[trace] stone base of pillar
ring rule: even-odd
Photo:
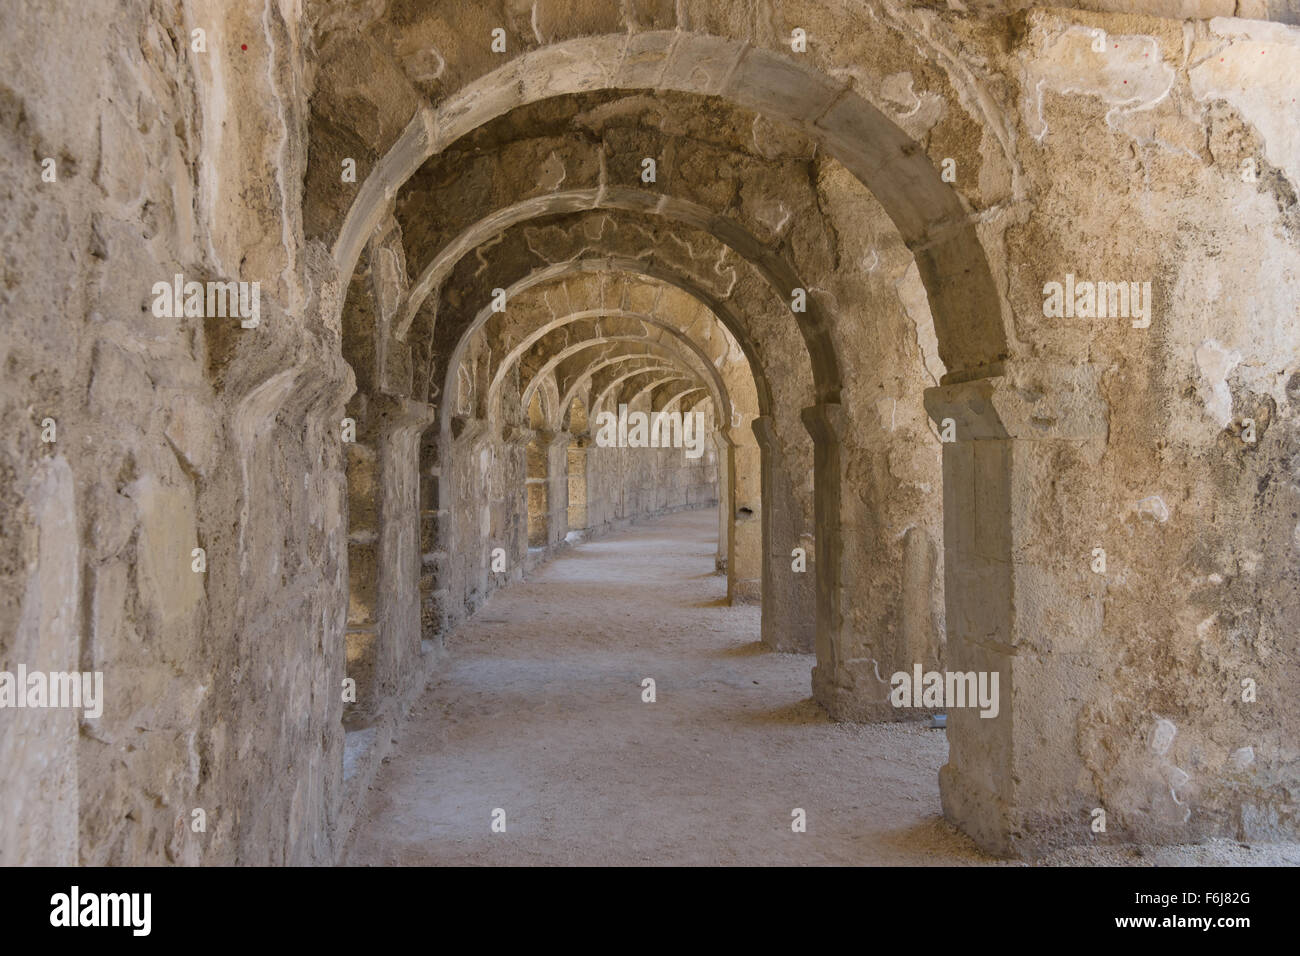
[[[424,586],[422,581],[421,598],[421,630],[422,640],[435,642],[441,644],[443,637],[449,629],[449,621],[451,617],[449,609],[449,595],[446,588],[435,588],[431,586]]]
[[[950,762],[941,768],[939,774],[940,797],[944,818],[967,834],[986,853],[1001,857],[1017,857],[1024,834],[1024,829],[1016,825],[1013,809],[995,793],[962,774]]]
[[[762,603],[762,579],[745,579],[730,582],[729,601],[732,605],[758,605]]]
[[[814,700],[826,710],[833,720],[842,722],[873,723],[905,722],[929,719],[936,714],[943,712],[942,708],[894,707],[889,698],[891,688],[889,673],[882,673],[877,677],[878,664],[871,660],[851,660],[833,669],[819,664],[812,669],[812,687]]]
[[[1082,804],[1068,811],[1040,809],[1031,798],[1022,795],[1012,786],[1012,797],[1008,799],[948,763],[939,770],[940,795],[944,818],[973,839],[980,849],[992,856],[1033,860],[1059,849],[1084,845],[1121,845],[1133,841],[1135,835],[1124,830],[1120,821],[1113,817],[1107,821],[1107,832],[1093,832],[1091,809]]]
[[[809,654],[813,652],[812,647],[799,635],[781,631],[775,628],[765,628],[761,637],[762,643],[772,650],[780,653]]]

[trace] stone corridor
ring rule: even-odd
[[[0,865],[328,866],[342,862],[929,863],[1291,859],[1300,829],[1300,0],[395,0],[0,0],[0,643]]]
[[[805,657],[768,650],[759,641],[758,608],[726,606],[726,578],[713,571],[717,520],[711,512],[683,512],[565,550],[523,583],[495,594],[479,612],[450,636],[444,669],[421,697],[401,730],[400,744],[377,775],[344,853],[351,865],[957,865],[995,862],[941,817],[937,773],[947,756],[946,737],[925,722],[863,725],[835,723],[809,698]],[[1095,848],[1056,852],[1041,862],[1052,864],[1300,864],[1300,844],[1246,847],[1223,840],[1198,847]],[[793,809],[806,811],[807,831],[792,831]],[[646,676],[655,679],[656,701],[641,700]],[[492,832],[492,812],[505,810],[505,832]]]

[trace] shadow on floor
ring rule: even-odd
[[[947,865],[957,864],[976,865],[1025,865],[1023,861],[1001,860],[982,852],[971,838],[946,821],[942,816],[937,814],[920,822],[907,826],[884,830],[871,834],[871,841],[878,846],[888,847],[903,855],[929,852],[945,858],[943,862]]]
[[[760,641],[754,641],[743,644],[733,645],[717,650],[716,657],[731,657],[746,658],[778,653]]]
[[[754,724],[774,724],[799,725],[830,724],[834,723],[824,709],[811,697],[797,702],[759,711],[753,711],[736,714],[737,721]]]

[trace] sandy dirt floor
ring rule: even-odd
[[[713,571],[717,522],[715,511],[683,513],[568,549],[525,581],[503,589],[451,637],[445,667],[401,728],[397,750],[380,771],[349,839],[344,861],[352,865],[505,864],[664,864],[903,865],[995,863],[941,818],[937,774],[948,753],[944,732],[915,724],[872,726],[835,724],[809,699],[811,656],[771,653],[758,644],[759,608],[725,606],[725,578]],[[1074,848],[1041,861],[1050,864],[1188,865],[1300,864],[1300,845],[1254,846],[1222,841],[1195,847]],[[641,681],[648,676],[656,681],[657,702],[643,703]],[[791,832],[792,809],[806,811],[807,832]],[[504,809],[506,833],[491,832],[493,810]]]

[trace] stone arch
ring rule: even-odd
[[[655,406],[657,410],[670,410],[675,404],[683,404],[688,396],[693,396],[697,393],[705,393],[697,396],[698,401],[708,397],[704,389],[697,387],[688,387],[670,395],[666,393],[655,400]]]
[[[661,374],[661,378],[655,380],[656,383],[666,381],[696,381],[693,377],[684,375],[673,365],[646,365],[628,369],[621,369],[612,380],[604,384],[597,400],[593,402],[593,408],[602,408],[611,396],[617,397],[616,392],[626,381],[646,375]],[[609,364],[625,364],[621,362],[613,362]]]
[[[745,353],[753,370],[760,414],[769,415],[772,410],[772,396],[767,374],[744,330],[744,326],[734,308],[688,277],[655,262],[617,257],[603,257],[591,256],[535,270],[505,288],[509,298],[540,284],[577,274],[595,272],[620,273],[646,277],[677,287],[709,308],[736,339]],[[447,360],[445,377],[459,365],[467,340],[492,314],[490,306],[484,306],[461,336],[455,350]],[[445,378],[441,387],[445,390],[453,385],[451,378]]]
[[[536,197],[490,213],[439,251],[421,272],[402,307],[396,335],[403,338],[427,297],[447,278],[455,264],[471,250],[496,239],[510,227],[561,214],[569,214],[580,211],[615,210],[654,216],[702,229],[751,264],[780,298],[788,300],[796,288],[807,292],[806,312],[793,313],[809,354],[818,401],[837,402],[840,394],[840,368],[827,332],[831,320],[812,289],[812,285],[799,276],[793,266],[738,223],[690,201],[636,189],[603,186],[598,189],[575,190]]]
[[[809,435],[791,414],[789,405],[778,409],[773,403],[765,361],[746,331],[746,324],[731,303],[719,298],[698,280],[659,261],[618,256],[583,256],[536,269],[504,285],[509,302],[521,293],[545,283],[587,273],[623,274],[650,278],[675,287],[704,304],[736,340],[752,371],[758,408],[753,437],[728,426],[723,433],[726,463],[718,468],[725,471],[734,492],[718,496],[736,506],[728,509],[729,525],[734,525],[736,515],[744,514],[744,526],[739,533],[728,527],[728,600],[758,603],[762,593],[780,595],[780,599],[765,603],[762,621],[763,641],[782,650],[812,651],[814,629],[819,626],[814,575],[779,576],[776,557],[789,552],[786,542],[799,540],[814,528],[814,513],[789,506],[774,512],[761,508],[762,500],[795,502],[797,489],[805,481],[793,459],[798,441],[809,442]],[[486,303],[463,328],[456,344],[438,375],[448,388],[472,336],[493,314],[491,305]],[[778,416],[787,421],[784,441],[775,441],[774,423]],[[450,448],[450,422],[444,417],[442,442]],[[449,502],[454,490],[446,483],[439,487]],[[788,375],[779,381],[786,389],[793,387],[793,376]],[[821,541],[835,542],[834,532],[816,536]],[[829,521],[836,513],[828,510],[822,517]],[[810,383],[804,401],[813,398]],[[816,458],[802,466],[811,471]],[[747,560],[733,560],[742,554]]]
[[[631,395],[631,399],[635,400],[646,394],[652,410],[659,410],[660,402],[655,393],[663,386],[671,382],[681,382],[685,386],[684,390],[676,393],[678,400],[685,395],[702,389],[697,379],[687,376],[677,376],[643,386],[635,393]]]
[[[538,430],[555,431],[559,429],[564,409],[561,403],[558,387],[552,376],[542,375],[533,380],[526,394],[526,403],[529,427]],[[536,407],[531,403],[535,401]],[[537,409],[536,415],[533,408]]]
[[[730,420],[731,400],[718,372],[700,346],[672,323],[651,314],[620,309],[587,309],[556,318],[545,326],[538,329],[515,345],[499,363],[489,386],[489,415],[499,399],[498,395],[509,370],[529,348],[551,332],[584,319],[600,317],[627,318],[661,329],[680,343],[680,347],[688,351],[699,359],[702,369],[714,384],[714,390],[724,419]],[[631,336],[612,336],[598,341],[646,342],[650,340]],[[589,347],[594,340],[582,340],[581,348]]]
[[[426,159],[470,131],[522,104],[584,91],[608,89],[671,91],[721,97],[806,133],[871,191],[893,222],[914,257],[933,317],[946,386],[1001,375],[1010,352],[1009,320],[971,217],[956,191],[944,184],[922,148],[854,89],[851,79],[827,76],[781,55],[726,37],[670,31],[631,32],[627,34],[575,38],[530,51],[481,76],[435,106],[421,106],[366,179],[333,246],[335,260],[346,273],[351,254],[387,202]],[[835,648],[844,623],[840,608],[847,570],[841,566],[842,468],[840,444],[849,421],[836,393],[821,395],[802,415],[815,447],[816,546],[818,659],[826,665],[813,683],[819,700],[832,698],[828,682],[839,682],[843,655]],[[765,448],[775,442],[771,416],[761,416],[754,425]]]
[[[554,354],[540,370],[542,374],[553,370],[563,361],[577,357],[589,350],[599,350],[609,344],[636,344],[646,352],[608,352],[602,353],[615,361],[647,354],[655,354],[672,362],[678,358],[670,348],[618,336],[599,340],[590,340],[570,347]],[[694,379],[705,382],[721,403],[729,404],[724,397],[725,387],[715,369],[710,366],[700,369],[691,367],[692,363],[682,362],[683,369]],[[560,400],[562,406],[566,406],[566,400],[572,397],[579,381],[570,384]],[[537,379],[535,375],[524,392],[529,395]],[[707,369],[711,369],[713,374],[709,375]]]
[[[944,182],[919,145],[844,80],[834,79],[780,54],[726,37],[669,30],[575,38],[530,51],[476,80],[435,107],[422,106],[370,172],[345,217],[333,245],[333,256],[341,274],[350,275],[360,249],[388,207],[388,201],[424,161],[473,129],[518,106],[549,97],[605,89],[653,89],[722,97],[806,133],[842,164],[877,197],[913,253],[930,300],[941,356],[952,377],[971,377],[975,371],[993,369],[1008,356],[1008,340],[1001,303],[984,250],[960,195]]]
[[[600,392],[591,402],[592,408],[603,408],[613,398],[616,406],[617,399],[624,398],[619,387],[631,378],[662,373],[655,381],[699,381],[693,376],[683,375],[677,365],[665,364],[646,364],[628,367],[628,359],[613,359],[608,365],[625,365],[614,373],[612,380],[604,382]],[[624,396],[630,399],[636,397],[636,393]]]
[[[869,189],[889,215],[915,259],[934,318],[939,353],[947,369],[945,384],[1000,374],[1009,348],[1001,301],[972,221],[956,192],[943,183],[921,148],[853,89],[849,80],[834,80],[780,55],[715,36],[654,31],[614,37],[584,37],[535,50],[480,78],[436,107],[423,107],[368,176],[334,245],[335,261],[345,273],[356,236],[366,234],[367,206],[386,204],[424,160],[483,123],[521,104],[592,89],[649,89],[718,96],[807,133]],[[837,603],[842,590],[839,444],[846,424],[837,389],[820,391],[802,416],[817,450],[814,467],[817,501],[818,633],[837,634],[842,625]],[[765,448],[774,445],[773,417],[767,414],[754,423]],[[819,640],[818,653],[838,668],[832,646]],[[834,348],[822,353],[834,360]]]
[[[852,102],[857,93],[847,92],[850,84],[846,81],[828,81],[838,91],[831,100],[827,102],[825,111],[817,110],[800,128],[800,122],[805,120],[800,111],[786,110],[786,120],[791,120],[791,124],[810,133],[823,145],[839,136],[845,135],[845,129],[836,126],[835,119],[848,121],[852,118],[844,115],[843,106]],[[806,417],[809,429],[816,441],[828,444],[825,470],[833,466],[838,468],[838,451],[836,447],[842,433],[833,423],[842,422],[843,414],[837,400],[839,395],[835,392],[821,393]],[[889,210],[891,218],[904,236],[916,258],[923,283],[930,294],[934,293],[934,283],[929,281],[935,271],[925,255],[936,256],[937,251],[948,247],[955,232],[945,225],[926,236],[927,241],[934,240],[931,244],[913,242],[907,238],[910,234],[901,222],[898,209]],[[491,115],[503,115],[515,106],[527,102],[536,102],[550,95],[562,96],[572,92],[590,89],[624,89],[628,88],[612,78],[609,83],[556,88],[548,87],[546,93],[535,96],[521,91],[517,101],[511,99],[512,93],[506,96],[502,102],[495,105]],[[817,534],[818,548],[824,551],[824,557],[839,553],[838,533],[835,526],[841,518],[837,508],[829,508],[824,520],[829,523],[824,534]],[[727,100],[728,83],[707,84],[701,89],[670,84],[664,85],[656,81],[643,87],[635,84],[631,88],[674,89],[699,95],[717,95]],[[898,151],[906,159],[899,161],[897,156],[887,154],[881,164],[881,168],[892,167],[903,168],[920,153],[919,148],[911,145]],[[667,64],[677,54],[667,46],[658,49],[653,42],[644,48],[638,47],[638,55],[644,53],[647,61],[663,60]],[[922,158],[922,163],[928,170],[929,186],[941,192],[960,209],[961,204],[949,187],[941,184],[934,169]],[[823,474],[817,485],[819,496],[838,493],[840,477]],[[819,610],[819,620],[826,620],[828,629],[839,629],[839,616],[833,605],[836,598],[828,598],[828,605],[825,611]],[[958,379],[968,373],[972,375],[989,374],[997,370],[996,363],[983,365],[967,362],[965,371],[958,369]],[[961,362],[954,362],[951,349],[945,342],[944,330],[939,328],[940,350],[950,369]],[[998,317],[996,323],[996,336],[1006,341],[1000,315],[1000,302],[995,293],[991,298],[999,305],[997,310],[984,310],[983,317],[996,313]],[[844,163],[846,167],[880,199],[880,191],[861,177],[862,164]],[[434,139],[442,138],[430,151],[430,155],[458,139],[460,134],[443,136],[440,132]],[[974,237],[973,229],[967,223],[964,227],[977,250],[977,257],[982,264],[982,273],[987,276],[987,262],[984,261],[982,251],[978,251],[978,242]],[[765,115],[779,119],[780,108],[765,113],[761,103],[749,103],[741,98],[735,102],[745,102]],[[742,49],[732,63],[733,67],[746,68],[753,67],[755,63],[747,61],[743,67],[742,62],[747,54]],[[968,288],[955,292],[955,305],[971,301]],[[437,125],[435,111],[430,109],[427,114],[431,122],[425,125],[425,130],[433,130]],[[401,181],[393,180],[390,184],[390,193],[396,192],[407,177],[403,177]],[[960,256],[950,256],[946,261],[946,266],[959,262]],[[543,65],[542,77],[538,82],[544,87],[548,82]],[[992,288],[991,280],[982,284],[981,288],[984,293]],[[880,113],[873,117],[888,125],[889,121]],[[836,154],[834,149],[828,147],[828,151],[843,163],[844,157]],[[822,567],[827,567],[827,573],[833,573],[828,566],[832,561],[817,562]],[[772,438],[767,422],[763,424],[763,432]],[[830,587],[833,594],[839,594],[839,584]],[[473,122],[467,122],[465,129],[478,128]],[[417,160],[411,168],[417,168],[421,163]],[[637,36],[638,41],[649,34]],[[762,70],[764,65],[760,62],[757,68]],[[1003,348],[999,353],[999,357],[1006,352]],[[834,350],[830,349],[827,354],[834,355]],[[940,310],[936,306],[936,320]],[[955,274],[962,274],[959,268]],[[955,372],[949,371],[950,378]],[[819,518],[819,526],[824,522]],[[907,138],[899,133],[903,140]],[[709,73],[707,67],[703,71]],[[884,179],[890,179],[887,174]]]
[[[652,417],[656,414],[671,414],[671,407],[660,407],[656,395],[671,391],[670,386],[677,386],[675,394],[678,399],[698,391],[705,391],[694,376],[684,375],[673,369],[658,370],[647,368],[642,370],[644,378],[640,375],[631,376],[609,389],[608,393],[631,406],[639,403],[643,397]],[[711,416],[713,407],[706,395],[703,401],[695,404],[706,404]]]
[[[719,528],[717,570],[728,574],[728,592],[733,598],[745,590],[733,576],[762,562],[758,555],[733,555],[736,536],[729,531],[736,514],[734,504],[738,474],[732,448],[733,436],[740,447],[739,460],[744,463],[747,448],[756,448],[756,437],[747,430],[736,431],[727,427],[736,413],[736,400],[753,415],[756,410],[752,370],[745,361],[738,364],[745,372],[738,384],[740,393],[734,402],[731,390],[723,380],[714,362],[725,362],[735,345],[723,326],[717,326],[722,338],[714,337],[709,326],[702,329],[716,350],[712,359],[687,331],[653,313],[663,305],[661,293],[646,313],[619,308],[579,309],[566,315],[557,315],[520,338],[500,360],[489,389],[494,392],[505,382],[509,369],[534,345],[546,337],[597,317],[624,319],[664,330],[695,358],[708,383],[702,390],[712,409],[722,409],[716,416],[718,429],[712,440],[717,452]],[[571,503],[581,499],[585,507],[588,438],[572,438],[568,461],[571,509],[568,527],[585,530],[587,514]],[[560,403],[563,408],[578,401],[578,394],[589,390],[590,374],[572,377]],[[564,337],[564,341],[577,343],[570,348],[590,348],[593,340]],[[626,336],[628,343],[648,344],[652,341],[642,336]],[[751,481],[743,467],[738,470],[742,489]],[[694,333],[701,320],[697,316],[687,322]],[[489,419],[497,406],[498,398],[489,402]]]

